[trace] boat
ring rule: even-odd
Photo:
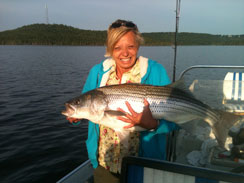
[[[200,183],[204,182],[208,183],[217,182],[228,182],[239,183],[244,182],[244,161],[240,157],[238,161],[228,158],[218,158],[219,155],[215,148],[211,150],[208,156],[208,161],[206,167],[199,167],[183,163],[178,160],[176,154],[177,150],[176,146],[177,140],[177,134],[170,138],[171,140],[167,151],[168,155],[167,161],[136,157],[126,157],[123,159],[121,173],[121,183],[141,182],[152,183],[156,182],[171,183],[193,183],[197,182]],[[223,80],[217,80],[221,85],[223,96],[223,100],[221,106],[228,111],[235,112],[243,112],[240,107],[235,108],[234,105],[240,106],[244,99],[244,78],[240,76],[244,75],[244,66],[209,65],[196,65],[188,68],[180,74],[179,79],[184,79],[192,70],[201,69],[210,69],[225,70],[226,74]],[[93,169],[89,159],[81,165],[68,174],[56,183],[82,183],[80,182],[88,183],[93,181]],[[200,80],[196,81],[195,79],[188,85],[193,86],[199,90],[196,86],[199,85],[205,87],[205,83]],[[133,166],[141,167],[141,173],[137,174],[133,173]],[[218,87],[213,87],[218,90]],[[216,85],[216,80],[214,80],[214,81]]]

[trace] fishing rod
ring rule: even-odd
[[[175,161],[176,157],[176,139],[177,133],[176,131],[172,131],[167,137],[168,138],[167,145],[167,155],[166,159],[169,161]],[[177,36],[179,24],[180,5],[180,1],[182,0],[176,0],[176,19],[175,34],[174,51],[174,56],[173,73],[173,82],[175,82],[176,72],[176,65],[177,47]]]
[[[180,1],[182,0],[176,0],[176,12],[175,10],[176,14],[176,22],[175,31],[175,35],[174,50],[174,56],[173,71],[173,82],[175,82],[176,72],[176,64],[177,48],[177,38],[179,23],[180,7]]]

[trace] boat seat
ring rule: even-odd
[[[227,110],[231,112],[244,112],[244,104],[242,104],[244,101],[244,73],[242,72],[228,72],[225,76],[223,86],[223,92],[224,96],[223,103]]]
[[[227,172],[204,168],[195,167],[167,161],[163,161],[145,158],[131,157],[125,157],[122,162],[121,183],[163,183],[225,183],[229,182],[238,183],[244,182],[244,175],[240,174]]]

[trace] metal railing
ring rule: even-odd
[[[190,70],[198,68],[209,68],[207,69],[211,68],[209,69],[215,68],[230,69],[244,69],[244,66],[239,66],[223,65],[195,65],[193,66],[192,66],[186,69],[182,72],[181,73],[179,77],[179,79],[183,79],[182,78],[186,72],[188,72]]]

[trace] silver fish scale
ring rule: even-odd
[[[182,113],[192,113],[196,115],[200,116],[203,118],[207,117],[211,119],[211,121],[215,122],[219,119],[220,115],[215,111],[211,110],[208,106],[197,100],[188,96],[185,96],[184,93],[181,92],[181,96],[173,94],[168,96],[166,100],[167,101],[167,105],[170,109],[171,110],[166,112],[174,111],[174,112],[178,111]]]
[[[213,121],[219,120],[219,114],[213,111],[206,105],[196,99],[190,95],[180,90],[173,88],[168,87],[135,84],[123,84],[121,85],[113,85],[102,87],[97,89],[101,91],[106,95],[109,102],[109,108],[115,110],[119,107],[128,112],[126,105],[125,106],[124,101],[128,101],[136,112],[142,112],[144,104],[143,103],[145,97],[150,105],[150,109],[152,113],[155,118],[163,118],[167,115],[171,113],[193,113],[204,118],[207,116]]]
[[[213,111],[206,105],[200,101],[197,100],[189,94],[177,89],[168,87],[164,87],[155,87],[155,89],[150,91],[148,94],[149,98],[151,97],[155,97],[155,95],[159,97],[159,100],[163,100],[165,101],[163,105],[159,105],[165,113],[174,112],[183,112],[187,113],[191,112],[195,112],[195,114],[204,117],[209,116],[209,117],[212,121],[216,121],[218,120],[220,115],[214,111]]]
[[[182,124],[188,121],[196,119],[201,119],[210,124],[217,139],[220,145],[223,147],[228,133],[228,129],[242,119],[238,116],[223,111],[219,111],[212,109],[200,101],[184,90],[178,89],[172,86],[156,86],[136,84],[123,84],[119,85],[112,85],[95,89],[71,100],[66,103],[66,111],[63,112],[64,115],[76,118],[84,118],[94,122],[94,123],[106,125],[114,129],[124,129],[124,122],[116,119],[117,113],[109,110],[117,111],[119,107],[129,113],[127,106],[125,105],[125,101],[128,101],[136,112],[142,112],[144,105],[144,99],[146,98],[149,103],[152,114],[155,119],[165,119],[174,122],[178,124]],[[140,131],[143,129],[132,128],[132,131]]]
[[[108,105],[109,109],[116,110],[119,108],[119,107],[123,109],[124,111],[129,112],[127,106],[125,105],[125,101],[128,101],[136,112],[138,113],[142,112],[144,105],[144,98],[146,97],[145,92],[144,90],[138,90],[137,85],[133,85],[127,84],[129,85],[113,85],[100,88],[97,89],[101,91],[106,95],[107,102],[108,100]]]

